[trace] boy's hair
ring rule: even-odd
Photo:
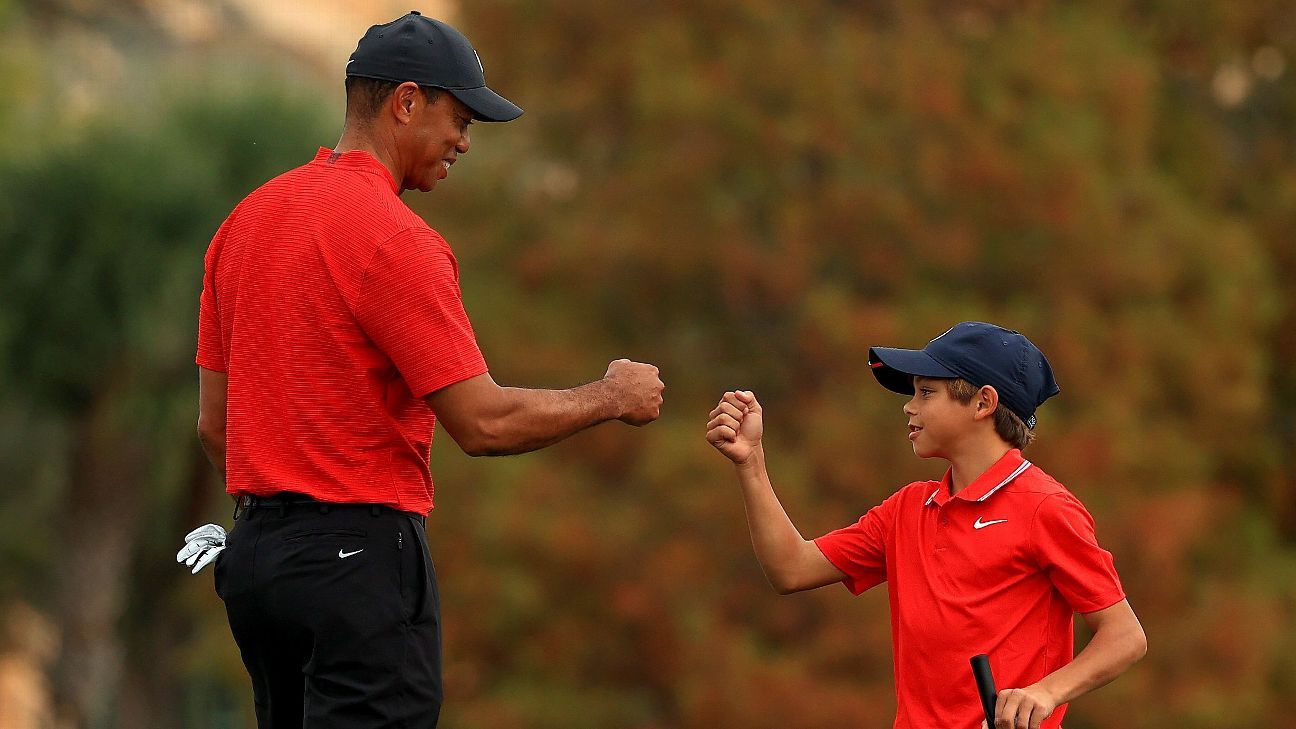
[[[994,414],[994,424],[997,435],[1017,449],[1022,450],[1034,442],[1036,436],[1034,430],[1027,427],[1021,418],[1000,402]],[[950,379],[948,389],[951,396],[962,404],[968,404],[980,389],[964,379]]]

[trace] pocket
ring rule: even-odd
[[[282,536],[283,541],[290,542],[305,540],[328,540],[351,539],[366,539],[368,535],[365,530],[330,527],[319,529],[294,532]]]
[[[227,538],[226,548],[219,552],[213,562],[213,572],[215,590],[218,596],[225,601],[225,594],[223,588],[225,574],[224,559],[230,550],[230,545]]]
[[[401,591],[409,624],[413,625],[436,619],[435,609],[436,593],[435,575],[432,571],[429,552],[424,534],[410,522],[406,521],[410,528],[402,523],[400,539],[402,544]]]

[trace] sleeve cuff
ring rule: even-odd
[[[834,550],[828,548],[822,543],[823,537],[819,537],[812,541],[830,563],[846,576],[840,581],[853,595],[859,595],[871,585],[864,585],[859,580],[852,576],[847,568],[848,564],[844,558]]]

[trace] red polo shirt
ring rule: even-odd
[[[848,576],[843,582],[855,595],[886,580],[890,602],[898,711],[894,726],[898,729],[976,729],[983,716],[968,662],[973,655],[988,653],[998,688],[1026,687],[1073,660],[1073,614],[1105,609],[1125,598],[1111,555],[1097,544],[1092,517],[1074,495],[1012,449],[955,497],[950,496],[950,472],[941,480],[910,483],[852,524],[815,540],[827,558]],[[1043,727],[1060,728],[1066,705],[1059,706]]]
[[[206,252],[196,363],[201,367],[228,374],[227,436],[227,491],[265,496],[282,491],[302,492],[328,502],[386,504],[405,511],[426,513],[433,507],[433,487],[428,462],[435,417],[422,398],[430,392],[488,371],[461,302],[456,259],[444,239],[398,199],[398,185],[386,168],[369,154],[355,151],[339,155],[322,148],[312,162],[274,178],[245,198],[222,224]]]

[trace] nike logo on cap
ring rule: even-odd
[[[364,551],[364,549],[361,549],[350,552],[345,552],[341,549],[339,549],[338,556],[340,559],[344,559]]]
[[[1005,523],[1008,519],[1000,519],[983,522],[980,516],[973,525],[974,529],[980,530],[985,527],[1001,523]]]

